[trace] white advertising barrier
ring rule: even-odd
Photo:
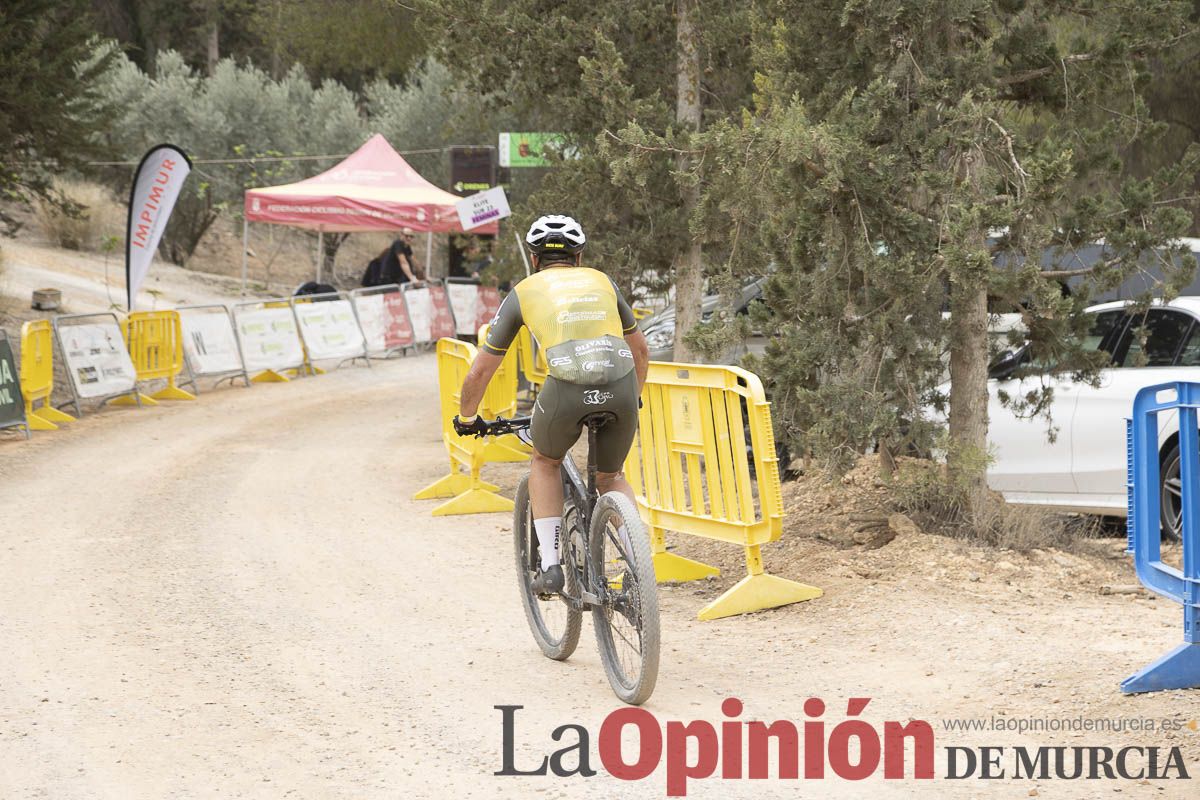
[[[326,359],[348,359],[366,356],[366,343],[350,301],[344,298],[321,300],[322,295],[314,295],[310,302],[293,302],[293,307],[310,361]]]
[[[412,327],[403,294],[398,286],[393,284],[380,287],[372,287],[354,290],[351,296],[362,332],[370,355],[386,355],[401,350],[414,344]]]
[[[69,315],[54,319],[54,326],[74,394],[76,411],[81,411],[78,399],[108,398],[126,394],[135,394],[136,372],[131,360],[116,316],[111,314]],[[74,318],[93,320],[88,322],[63,324]]]
[[[422,343],[431,341],[431,328],[433,316],[432,302],[428,288],[422,287],[405,290],[405,296],[412,325],[415,342]]]
[[[195,375],[217,375],[243,371],[242,358],[232,321],[224,306],[215,305],[198,307],[185,307],[178,309],[183,331],[183,345],[189,367]]]
[[[370,295],[355,295],[353,300],[368,351],[370,354],[383,353],[388,350],[385,337],[388,324],[387,315],[383,294],[372,294]]]
[[[275,307],[259,307],[255,304],[250,306],[239,306],[234,309],[235,326],[240,343],[246,369],[251,372],[261,370],[275,372],[302,367],[304,363],[304,352],[292,310],[289,306]]]
[[[477,311],[479,300],[479,284],[475,282],[457,282],[452,279],[448,279],[445,285],[456,322],[456,334],[460,336],[475,336],[478,329],[474,324],[477,318]]]

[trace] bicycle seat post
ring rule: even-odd
[[[597,471],[596,448],[597,429],[603,424],[599,419],[592,417],[587,420],[588,436],[587,479],[587,486],[590,502],[595,502],[597,495],[596,475]]]

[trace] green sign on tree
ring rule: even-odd
[[[544,167],[551,166],[551,161],[546,158],[546,148],[549,147],[551,152],[560,151],[563,146],[563,136],[557,133],[533,132],[518,133],[514,132],[499,133],[499,166],[504,167]]]

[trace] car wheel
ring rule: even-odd
[[[1182,523],[1181,512],[1182,499],[1181,462],[1179,445],[1175,442],[1166,453],[1160,465],[1160,494],[1161,532],[1164,539],[1175,541],[1180,540]]]

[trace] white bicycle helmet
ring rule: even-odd
[[[542,255],[562,254],[572,256],[582,251],[586,244],[586,237],[580,224],[568,215],[543,215],[532,224],[525,238],[525,242],[531,253]]]

